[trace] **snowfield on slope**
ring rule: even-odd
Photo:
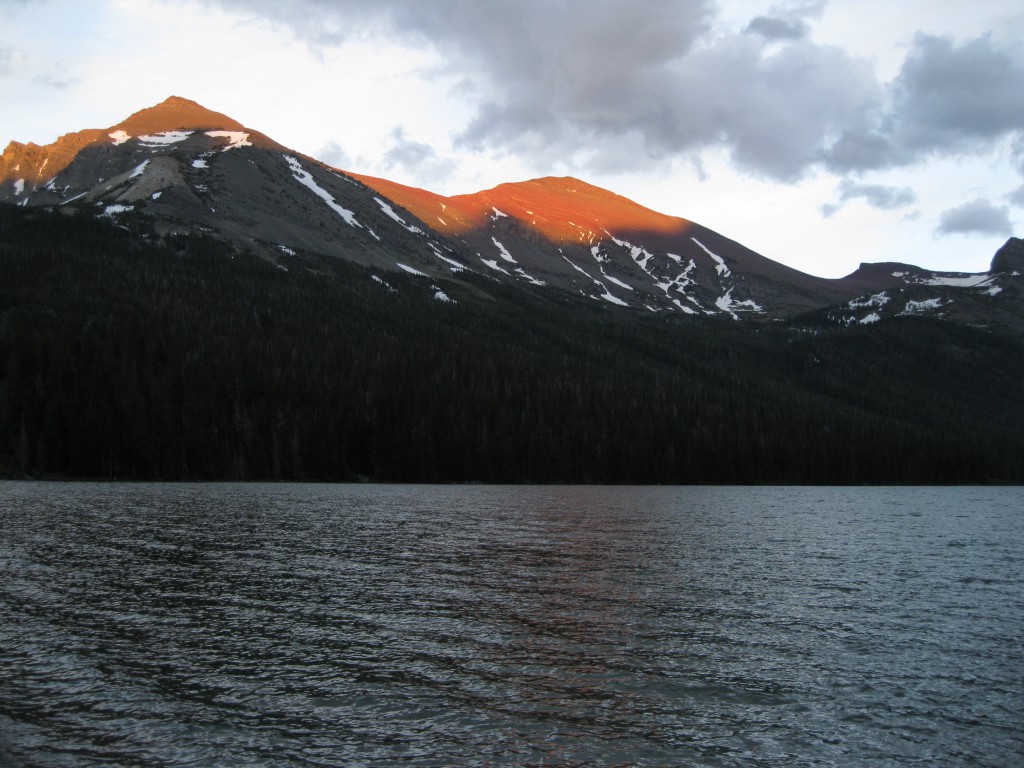
[[[160,148],[172,144],[181,142],[185,140],[195,132],[193,131],[168,131],[155,134],[139,136],[139,140],[145,148]],[[115,144],[123,143],[115,140]]]
[[[502,243],[497,240],[496,238],[492,237],[492,241],[498,249],[502,259],[510,263],[514,264],[518,263],[512,256]]]
[[[732,273],[726,264],[723,258],[712,252],[711,250],[695,237],[691,237],[691,240],[708,254],[716,263],[716,271],[720,277],[730,277]]]
[[[128,179],[133,179],[143,175],[150,161],[151,160],[147,159],[134,169]]]
[[[848,307],[851,309],[874,307],[879,309],[885,306],[891,300],[886,291],[881,292],[870,296],[866,298],[855,299],[848,302]]]
[[[405,264],[400,262],[396,262],[397,266],[408,273],[417,276],[428,277],[428,275],[416,269]]]
[[[234,149],[242,147],[251,147],[252,145],[248,140],[250,135],[244,132],[228,131],[207,131],[206,135],[212,138],[224,138],[228,139],[228,144],[221,151],[225,152]]]
[[[390,205],[379,197],[375,197],[374,199],[385,214],[404,228],[410,232],[416,234],[424,234],[423,230],[415,226],[409,224],[396,213]]]
[[[302,166],[297,159],[286,155],[282,155],[291,168],[294,178],[312,191],[319,197],[351,226],[358,228],[362,228],[361,224],[357,221],[353,212],[339,205],[331,195],[317,184],[310,174]]]

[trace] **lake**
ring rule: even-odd
[[[233,766],[639,765],[750,766],[1023,765],[1024,750],[1024,488],[539,487],[240,484],[124,484],[1,482],[0,487],[0,766]]]

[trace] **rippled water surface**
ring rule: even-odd
[[[484,487],[0,483],[0,765],[79,766],[101,765],[687,765],[734,766],[1023,765],[1024,753],[1024,489],[952,489]]]

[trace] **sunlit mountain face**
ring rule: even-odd
[[[145,219],[159,233],[203,233],[256,253],[286,268],[296,254],[318,254],[386,272],[400,272],[423,277],[424,291],[446,294],[438,280],[456,286],[472,273],[535,291],[555,291],[623,310],[756,323],[817,313],[815,322],[869,324],[893,315],[924,314],[976,323],[1018,324],[1020,264],[1009,256],[983,274],[936,273],[906,264],[867,264],[843,279],[825,279],[802,273],[761,256],[733,240],[690,220],[653,211],[628,199],[575,178],[551,177],[501,185],[481,192],[447,197],[382,179],[336,169],[302,155],[227,116],[180,97],[172,97],[106,129],[88,129],[64,135],[51,145],[10,143],[0,160],[0,202],[87,211],[119,221]]]

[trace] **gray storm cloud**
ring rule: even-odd
[[[883,210],[892,210],[907,207],[916,202],[917,196],[910,187],[896,187],[873,184],[863,184],[844,179],[839,185],[837,192],[839,201],[821,206],[822,213],[827,217],[832,215],[842,208],[844,204],[853,200],[862,199],[872,207]]]
[[[442,179],[453,170],[454,162],[448,159],[441,158],[431,146],[408,138],[403,127],[399,127],[393,130],[389,138],[390,145],[384,155],[383,164],[387,169],[402,168],[414,169],[423,177],[429,179]]]
[[[871,64],[839,49],[814,43],[812,23],[825,6],[819,1],[754,17],[741,32],[716,27],[717,11],[711,0],[668,0],[628,3],[617,0],[415,0],[291,0],[206,0],[212,4],[287,25],[312,45],[335,45],[352,36],[380,34],[440,51],[447,71],[476,109],[455,140],[462,147],[521,155],[543,166],[558,161],[601,171],[646,169],[698,155],[704,149],[725,149],[739,170],[776,181],[796,181],[816,166],[844,176],[906,165],[944,154],[969,155],[991,152],[999,141],[1024,134],[1024,47],[1000,46],[987,35],[958,45],[943,37],[917,36],[896,79],[881,83]]]
[[[968,155],[990,151],[999,140],[1009,136],[1024,136],[1024,49],[1024,45],[1000,50],[987,35],[956,46],[946,38],[919,35],[894,82],[888,88],[889,109],[877,113],[875,124],[869,127],[850,127],[825,154],[825,163],[837,172],[875,170],[911,164],[938,154]]]
[[[788,40],[801,39],[807,36],[810,30],[809,25],[804,21],[799,19],[791,21],[779,18],[763,16],[757,16],[746,26],[746,32],[760,35],[768,40]]]
[[[1008,208],[996,206],[986,199],[980,198],[947,210],[941,213],[937,234],[945,235],[954,234],[997,235],[1006,236],[1013,233]]]

